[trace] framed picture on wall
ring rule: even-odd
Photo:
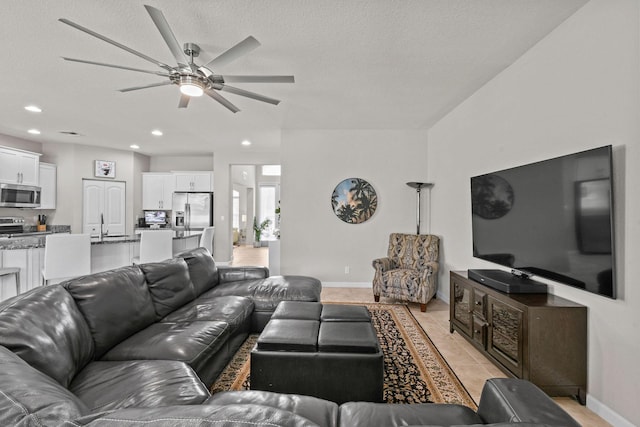
[[[114,161],[95,160],[95,169],[94,173],[95,177],[111,178],[115,178],[116,175],[115,170],[116,165]]]

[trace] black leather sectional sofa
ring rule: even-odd
[[[503,422],[525,422],[571,427],[579,425],[530,382],[518,380],[493,380],[487,383],[478,412],[455,405],[392,405],[358,402],[350,402],[339,406],[332,402],[305,396],[253,391],[219,393],[211,397],[207,390],[249,333],[261,330],[280,301],[319,301],[321,286],[319,280],[303,276],[269,276],[266,268],[216,267],[214,260],[205,249],[200,248],[163,262],[127,267],[78,278],[56,285],[41,287],[0,303],[0,426],[128,426],[139,425],[172,426],[338,426],[463,425]]]

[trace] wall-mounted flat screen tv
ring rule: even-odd
[[[473,255],[529,275],[539,276],[611,298],[616,298],[613,191],[612,176],[612,146],[606,146],[569,155],[477,176],[471,178]]]

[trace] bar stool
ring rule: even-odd
[[[213,240],[215,227],[211,226],[212,227],[205,227],[203,230],[200,241],[199,246],[205,248],[210,252],[208,253],[213,254]]]
[[[164,261],[173,257],[173,242],[174,230],[162,230],[150,231],[141,231],[139,256],[132,258],[132,264],[141,264]]]
[[[16,295],[20,295],[20,268],[14,267],[10,267],[8,268],[0,268],[0,279],[4,278],[6,276],[14,275],[16,290]]]
[[[60,233],[47,235],[45,239],[44,264],[42,271],[42,285],[50,284],[50,282],[56,283],[76,277],[87,275],[91,273],[91,246],[89,234],[64,234]]]

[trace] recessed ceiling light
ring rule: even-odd
[[[38,113],[42,112],[42,109],[34,105],[30,105],[28,106],[24,106],[25,110],[32,112]]]
[[[29,128],[28,133],[36,135],[42,134],[41,133],[39,130],[35,129],[30,129]]]
[[[246,146],[250,146],[252,144],[251,141],[247,140],[243,140],[241,143],[241,145]]]
[[[163,132],[159,130],[156,129],[151,132],[154,136],[162,136],[163,134]]]
[[[138,149],[141,147],[137,146],[139,145],[134,144],[130,145],[130,148],[134,149]]]

